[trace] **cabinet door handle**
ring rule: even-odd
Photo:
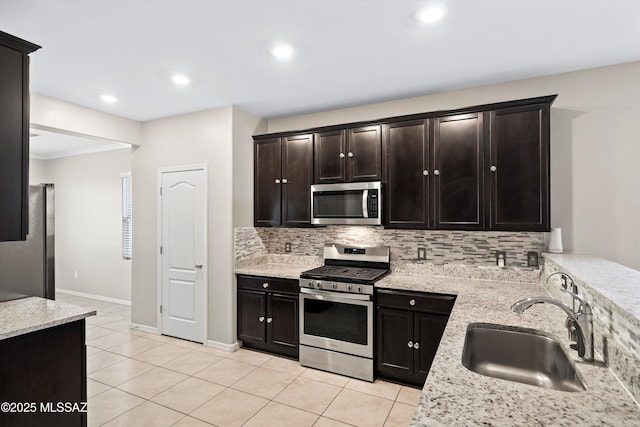
[[[340,158],[345,158],[345,154],[341,152],[339,155]]]
[[[492,172],[496,172],[497,171],[497,167],[494,165],[493,164],[490,168],[491,173]]]
[[[287,184],[288,182],[289,181],[285,178],[283,178],[282,181],[283,184]]]
[[[409,302],[409,303],[411,306],[415,306],[416,302],[415,299],[411,299]]]
[[[413,346],[415,350],[419,349],[419,343],[417,342],[415,342]]]
[[[269,323],[269,324],[274,320],[270,317],[268,318],[267,319],[267,323]]]
[[[267,288],[269,287],[269,283],[267,282],[263,283],[262,286],[263,288]]]
[[[428,169],[427,171],[426,169],[422,171],[422,173],[424,176],[428,176],[429,174]]]
[[[409,341],[407,345],[408,345],[409,348],[412,348],[413,346],[413,342],[411,341]]]
[[[261,316],[257,319],[259,319],[259,322],[264,322],[265,318],[264,316]]]
[[[350,152],[349,151],[348,156],[349,158],[353,158],[354,157],[354,153]]]
[[[434,175],[438,176],[440,175],[440,171],[437,169],[433,171]]]
[[[280,179],[275,179],[275,183],[278,184],[280,184]]]

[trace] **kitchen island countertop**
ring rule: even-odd
[[[59,302],[37,297],[28,297],[0,303],[0,340],[6,339],[84,319],[85,318],[97,314],[95,310]]]

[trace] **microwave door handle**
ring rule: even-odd
[[[363,218],[368,218],[368,191],[366,188],[364,191],[363,189],[362,204],[362,208]]]

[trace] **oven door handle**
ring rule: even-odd
[[[300,293],[308,295],[316,299],[329,301],[332,302],[339,302],[351,300],[367,301],[371,301],[371,296],[366,294],[360,294],[340,293],[340,296],[336,296],[335,292],[326,291],[318,290],[313,290],[306,288],[300,288]]]
[[[366,190],[363,190],[362,198],[362,202],[363,218],[368,218],[368,190],[364,189]]]

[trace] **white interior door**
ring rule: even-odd
[[[167,335],[199,342],[205,342],[206,336],[207,277],[206,254],[206,215],[207,211],[206,170],[202,169],[161,172],[161,333]]]

